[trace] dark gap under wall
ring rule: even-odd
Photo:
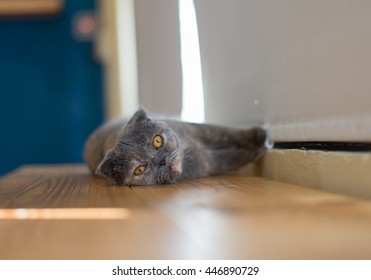
[[[334,151],[339,151],[360,152],[371,151],[371,143],[364,143],[342,142],[279,142],[274,144],[273,148],[278,149],[288,149],[311,150]]]

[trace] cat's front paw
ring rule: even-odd
[[[243,131],[241,134],[239,148],[241,148],[251,150],[255,150],[262,149],[265,147],[265,143],[267,136],[267,134],[265,130],[259,127],[255,127]]]
[[[251,145],[257,147],[257,148],[262,147],[265,145],[266,137],[267,139],[267,134],[265,130],[259,127],[255,128],[250,129],[250,141]]]

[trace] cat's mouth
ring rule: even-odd
[[[160,169],[158,175],[157,182],[161,184],[164,183],[175,183],[176,181],[182,173],[182,163],[181,158],[178,154],[171,159],[161,168]]]

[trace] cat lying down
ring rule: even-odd
[[[92,173],[102,176],[119,185],[149,185],[169,183],[174,183],[184,179],[203,177],[223,173],[234,170],[248,163],[256,161],[265,151],[266,132],[262,128],[236,129],[212,125],[187,123],[168,119],[157,119],[149,117],[143,109],[139,109],[128,121],[123,119],[110,122],[97,129],[89,138],[85,144],[84,157]]]

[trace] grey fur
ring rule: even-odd
[[[250,162],[256,161],[265,151],[264,142],[267,134],[262,128],[236,129],[204,124],[187,123],[174,120],[150,118],[144,110],[140,108],[129,121],[123,119],[110,122],[97,129],[90,137],[85,144],[84,157],[92,173],[105,177],[117,185],[148,185],[179,182],[178,180],[202,177],[223,173],[234,170]],[[161,135],[164,144],[158,149],[154,147],[153,140],[156,135]],[[134,175],[134,170],[139,166],[144,166],[144,172],[139,175]]]

